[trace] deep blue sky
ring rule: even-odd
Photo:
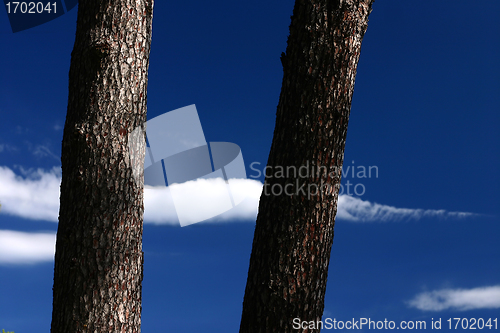
[[[325,316],[342,320],[364,317],[374,320],[427,320],[443,318],[443,326],[449,317],[499,318],[500,299],[495,293],[500,283],[499,211],[500,127],[500,28],[498,24],[500,1],[394,1],[376,1],[363,43],[352,106],[345,155],[345,165],[378,166],[378,176],[370,179],[345,178],[364,185],[363,201],[400,208],[447,211],[442,218],[433,213],[417,219],[359,222],[337,219],[325,306]],[[187,2],[155,1],[148,90],[148,118],[191,104],[196,104],[207,141],[230,141],[240,145],[248,172],[250,163],[259,161],[264,168],[271,143],[282,76],[280,54],[285,50],[293,1],[237,3],[224,0],[213,3],[201,1]],[[254,227],[253,220],[183,227],[146,224],[144,232],[145,269],[143,287],[143,332],[234,332],[238,330]],[[21,180],[27,178],[26,169],[48,171],[60,165],[61,142],[67,102],[69,62],[75,34],[77,8],[54,21],[19,33],[12,34],[5,10],[0,15],[1,60],[0,89],[0,167],[11,169]],[[31,264],[0,264],[0,328],[21,333],[49,331],[51,316],[53,262]],[[423,292],[471,290],[476,293],[483,286],[497,305],[466,310],[453,303],[441,311],[421,310],[407,304]],[[0,229],[30,232],[56,231],[56,223],[8,214],[2,206]],[[447,212],[465,212],[479,214],[460,218]]]

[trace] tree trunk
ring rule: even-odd
[[[62,177],[59,220],[56,249],[51,333],[94,332],[140,332],[142,270],[143,180],[134,180],[133,173],[142,174],[145,150],[145,144],[139,145],[133,157],[129,152],[128,135],[136,128],[146,122],[146,97],[152,22],[153,0],[80,0],[79,5],[75,43],[71,58],[68,106],[62,146]]]
[[[321,321],[323,311],[329,261],[334,232],[334,225],[347,128],[358,60],[361,46],[373,0],[296,0],[286,54],[282,54],[284,74],[278,107],[274,137],[269,157],[265,185],[260,201],[245,295],[240,329],[240,333],[277,332],[320,332],[312,326],[296,329],[293,319],[298,318],[302,321]]]

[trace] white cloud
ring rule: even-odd
[[[151,188],[146,185],[144,196],[144,204],[145,208],[144,213],[144,220],[153,224],[173,224],[177,225],[178,221],[174,205],[168,188]]]
[[[0,264],[30,264],[53,261],[55,250],[55,241],[56,237],[55,233],[30,233],[7,230],[0,230]]]
[[[418,220],[425,217],[450,218],[462,218],[478,215],[473,213],[457,212],[449,212],[445,210],[426,210],[420,209],[398,208],[362,200],[358,198],[346,195],[340,195],[339,198],[337,216],[340,219],[355,222],[384,222],[410,220]]]
[[[29,219],[52,221],[57,222],[58,218],[59,202],[60,172],[60,168],[54,168],[47,172],[39,169],[35,171],[27,171],[21,170],[25,177],[18,176],[9,168],[0,166],[0,202],[2,206],[1,212]]]
[[[2,206],[0,213],[5,213],[25,218],[57,222],[59,207],[60,168],[54,168],[48,172],[42,170],[30,171],[20,170],[24,177],[18,176],[9,168],[0,166],[0,202]],[[478,215],[473,213],[451,212],[443,210],[431,210],[400,208],[376,203],[345,195],[339,196],[337,219],[353,222],[380,222],[414,220],[418,220],[425,217],[450,218],[461,218]],[[255,180],[247,179],[236,182],[235,186],[231,186],[231,191],[237,191],[239,196],[243,194],[247,197],[243,202],[227,212],[209,220],[215,221],[245,220],[254,222],[258,209],[258,203],[262,190],[262,183]],[[145,192],[145,223],[178,225],[177,214],[168,188],[154,189],[146,187]],[[207,196],[222,192],[219,183],[206,183],[200,184],[200,189]],[[186,196],[186,200],[193,200]]]
[[[8,214],[24,218],[57,222],[59,207],[59,192],[61,177],[61,168],[54,168],[48,171],[20,169],[22,176],[17,175],[9,168],[0,166],[0,202],[2,206],[0,214]],[[394,221],[412,219],[417,220],[425,216],[446,217],[454,218],[468,216],[474,214],[449,212],[442,210],[428,210],[399,208],[373,203],[341,194],[339,201],[337,217],[342,220],[357,222]],[[52,260],[53,256],[55,235],[47,233],[28,233],[0,230],[0,263],[29,263]],[[231,191],[236,198],[245,195],[246,199],[234,208],[203,223],[240,220],[254,222],[257,215],[259,201],[263,185],[259,181],[248,179],[235,181],[231,186]],[[145,208],[144,223],[179,225],[177,215],[173,201],[168,188],[159,189],[146,187],[145,192]],[[204,182],[195,183],[206,196],[212,196],[216,193],[222,193],[227,190],[227,185],[223,182]],[[435,307],[443,306],[443,296],[438,293],[426,293],[418,296],[411,304],[429,304]],[[192,201],[192,197],[185,196],[185,200]],[[500,287],[496,287],[498,293],[500,293]]]
[[[57,222],[59,210],[60,169],[54,168],[47,172],[39,169],[35,171],[20,169],[22,176],[17,175],[9,168],[0,166],[0,201],[2,208],[0,212],[24,218]],[[145,223],[160,224],[179,224],[173,201],[168,188],[159,189],[146,187],[145,192]],[[262,184],[258,181],[246,179],[237,182],[234,190],[247,194],[247,199],[229,211],[210,220],[211,221],[244,220],[255,221]],[[206,196],[226,190],[225,183],[221,185],[217,183],[213,186],[208,186],[204,183],[199,190],[205,192]]]
[[[206,180],[200,178],[199,180],[185,183],[171,185],[175,190],[177,207],[193,207],[193,197],[188,195],[183,195],[184,192],[189,193],[193,193],[192,188],[196,188],[196,197],[200,200],[210,198],[204,202],[210,202],[209,206],[203,205],[198,200],[196,203],[196,208],[202,214],[212,210],[214,212],[225,211],[227,202],[223,199],[227,199],[228,186],[224,181],[217,179]],[[242,202],[235,207],[221,214],[203,222],[215,222],[240,220],[255,221],[257,214],[259,200],[262,190],[262,185],[259,181],[248,179],[233,179],[231,185],[231,190],[233,197],[247,197]],[[144,219],[145,223],[164,224],[173,224],[178,225],[179,223],[174,202],[169,188],[154,188],[146,186],[145,193],[145,208]],[[196,212],[192,212],[191,217],[195,220],[201,220],[201,218],[196,218]]]
[[[481,287],[469,289],[445,289],[428,292],[424,292],[417,295],[411,300],[408,303],[409,306],[426,311],[439,311],[451,309],[461,311],[479,309],[495,309],[500,308],[500,285],[498,286]]]

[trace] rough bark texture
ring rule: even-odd
[[[266,181],[260,201],[242,313],[240,333],[277,332],[320,332],[315,329],[293,329],[292,319],[299,318],[304,321],[320,321],[323,311],[329,261],[334,232],[334,225],[347,128],[357,66],[362,40],[367,27],[368,18],[373,0],[297,0],[292,18],[286,54],[282,54],[284,73],[273,141],[269,157]]]
[[[62,173],[61,200],[57,238],[53,295],[52,333],[94,332],[140,332],[142,268],[143,181],[134,179],[132,170],[142,175],[145,145],[138,145],[133,159],[129,152],[127,135],[146,122],[146,96],[152,21],[153,0],[79,0],[77,28],[69,75],[69,99],[62,146]]]

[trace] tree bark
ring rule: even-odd
[[[53,295],[52,333],[85,332],[140,332],[142,270],[143,180],[134,180],[133,173],[142,174],[146,143],[135,147],[135,153],[130,155],[128,135],[136,128],[146,122],[146,94],[152,26],[153,0],[79,0],[76,36],[70,64],[68,107],[62,145],[62,177],[59,220],[56,249]]]
[[[314,327],[296,329],[292,319],[298,318],[302,321],[319,321],[322,317],[329,262],[334,233],[334,225],[347,129],[356,72],[361,46],[373,0],[296,0],[291,23],[286,54],[281,54],[284,74],[277,112],[276,123],[263,192],[260,201],[246,288],[240,329],[240,333],[277,332],[320,332]]]

